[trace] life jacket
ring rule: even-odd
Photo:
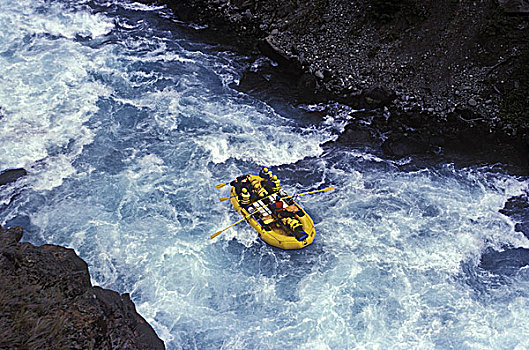
[[[257,190],[261,187],[260,182],[257,178],[252,178],[250,181],[251,184],[254,189]]]
[[[303,227],[300,221],[296,219],[288,217],[286,218],[281,219],[283,223],[291,229],[293,234],[298,241],[303,241],[308,238],[308,234],[304,231],[303,232]]]
[[[272,188],[273,192],[279,192],[279,191],[281,188],[280,184],[280,180],[279,179],[275,180],[271,179],[270,181],[272,182]]]
[[[282,219],[283,223],[289,227],[294,231],[302,225],[299,221],[299,220],[293,218],[287,217]]]
[[[265,168],[261,168],[259,172],[259,176],[262,178],[266,179],[268,178],[269,170],[266,174],[263,170]]]
[[[240,204],[243,205],[247,205],[251,203],[251,196],[250,192],[246,192],[246,193],[241,192],[240,197]]]
[[[266,189],[261,186],[257,189],[258,193],[258,196],[261,198],[267,197],[269,193],[268,192]]]
[[[234,187],[237,194],[241,193],[243,187],[247,189],[250,193],[252,189],[252,188],[251,184],[249,180],[249,176],[247,175],[243,175],[238,177],[229,184]]]

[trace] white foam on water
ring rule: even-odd
[[[108,33],[112,27],[111,22],[100,14],[94,15],[86,11],[70,12],[57,2],[52,3],[37,1],[33,1],[30,6],[21,6],[20,2],[8,2],[9,11],[0,14],[0,26],[4,35],[0,40],[7,49],[0,57],[0,64],[3,68],[3,73],[0,77],[0,83],[3,87],[0,93],[0,101],[3,117],[0,121],[0,152],[4,155],[0,161],[0,169],[18,167],[23,167],[36,173],[35,189],[50,189],[61,184],[63,178],[73,175],[75,171],[71,165],[72,160],[81,153],[84,146],[91,143],[93,138],[93,131],[84,125],[98,109],[96,103],[99,98],[110,94],[109,89],[93,81],[90,76],[90,71],[94,68],[92,59],[97,50],[90,50],[71,40],[78,34],[96,37]],[[59,35],[62,39],[46,37],[39,34]],[[70,150],[63,154],[55,154],[66,149]],[[44,159],[44,163],[34,163]]]
[[[127,10],[139,11],[146,12],[158,11],[166,9],[166,5],[160,5],[146,4],[137,2],[125,1],[121,1],[116,3],[118,5]]]
[[[53,2],[41,0],[31,0],[30,3],[9,0],[5,0],[3,7],[10,10],[4,15],[0,21],[0,25],[5,35],[12,38],[20,33],[24,33],[29,35],[42,34],[60,36],[71,39],[73,39],[78,35],[86,37],[96,38],[107,34],[113,29],[114,25],[110,19],[101,14],[95,13],[90,13],[87,8],[73,11],[59,2],[55,1]]]
[[[467,346],[486,349],[522,347],[527,342],[522,334],[524,326],[511,311],[503,312],[504,307],[511,309],[510,302],[486,305],[465,285],[457,282],[462,262],[472,261],[477,265],[481,252],[488,246],[528,246],[527,238],[515,233],[509,219],[497,213],[509,198],[527,190],[527,183],[511,177],[489,176],[471,169],[454,172],[453,177],[429,172],[405,173],[391,172],[387,174],[366,172],[359,178],[349,178],[346,172],[327,169],[327,177],[346,185],[330,195],[333,199],[312,204],[317,212],[329,212],[326,219],[317,225],[319,233],[318,242],[340,259],[331,273],[307,275],[300,287],[301,295],[317,294],[314,298],[307,298],[316,323],[326,325],[314,335],[316,341],[321,341],[321,334],[326,334],[325,343],[332,348],[369,348],[376,345],[385,348],[446,348]],[[504,332],[508,329],[512,330],[510,342],[497,341],[496,331]],[[326,322],[329,314],[333,315],[333,323]],[[359,182],[362,188],[350,183]],[[335,343],[338,338],[344,343]]]
[[[319,146],[325,139],[316,133],[312,134],[300,134],[295,132],[295,129],[287,126],[254,126],[250,124],[245,127],[237,134],[211,135],[207,135],[193,141],[199,146],[203,148],[210,153],[212,161],[217,164],[222,163],[231,158],[243,161],[247,161],[255,163],[259,165],[266,165],[271,166],[283,164],[293,163],[306,157],[317,156],[323,153],[323,149]],[[275,133],[277,137],[271,140],[268,137],[271,133]]]
[[[117,101],[137,107],[150,109],[159,126],[166,130],[177,130],[183,123],[188,124],[196,122],[207,124],[207,132],[199,132],[192,142],[209,153],[214,164],[224,163],[230,158],[239,160],[256,162],[259,164],[276,165],[295,162],[306,157],[322,155],[323,151],[320,144],[332,138],[332,134],[311,128],[300,129],[291,125],[289,120],[276,114],[266,106],[243,103],[237,95],[223,100],[210,99],[207,95],[207,88],[193,76],[181,78],[177,83],[178,88],[168,87],[160,91],[147,92],[136,98],[116,97]],[[158,60],[173,59],[170,54],[158,57],[154,56]],[[130,81],[133,73],[125,78]],[[269,136],[274,134],[278,137]]]

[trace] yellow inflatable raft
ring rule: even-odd
[[[230,199],[232,205],[257,232],[259,237],[268,244],[285,250],[304,248],[312,243],[316,234],[313,221],[307,213],[302,209],[300,205],[281,189],[277,192],[263,198],[253,197],[250,205],[240,205],[239,192],[238,194],[235,186],[231,186]],[[254,185],[258,186],[265,181],[262,177],[255,175],[247,175],[247,182],[246,186],[252,185],[257,193]]]

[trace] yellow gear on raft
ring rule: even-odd
[[[248,175],[255,192],[259,194],[259,198],[247,205],[243,203],[236,191],[235,187],[232,186],[230,193],[231,197],[230,201],[232,205],[246,220],[264,242],[270,245],[287,250],[304,248],[312,243],[316,234],[313,221],[307,213],[303,210],[299,204],[279,188],[279,192],[260,197],[260,194],[267,191],[260,185],[262,181],[268,181],[269,180],[256,175]]]

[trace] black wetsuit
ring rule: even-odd
[[[265,168],[261,168],[259,172],[259,176],[262,178],[267,179],[270,177],[266,174],[265,174],[263,170]]]
[[[243,175],[238,177],[234,180],[230,182],[231,186],[235,187],[236,194],[240,194],[242,190],[243,187],[247,189],[251,194],[253,189],[253,188],[247,177],[247,175]]]

